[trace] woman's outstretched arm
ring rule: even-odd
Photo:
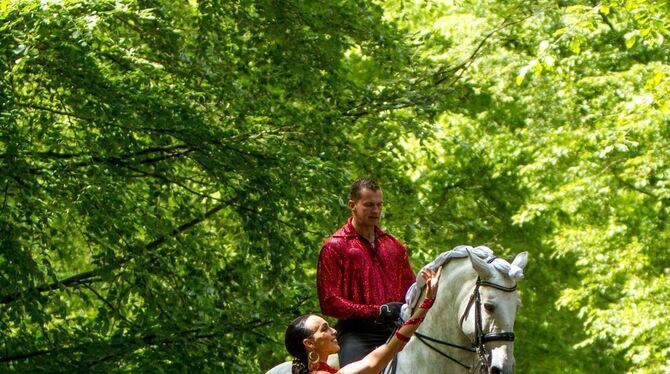
[[[359,361],[354,362],[341,368],[337,373],[344,374],[379,374],[387,364],[392,360],[395,355],[403,349],[410,336],[416,331],[426,314],[436,295],[441,268],[436,272],[429,269],[422,271],[421,275],[426,282],[427,290],[421,307],[417,308],[411,317],[391,338],[389,342],[377,348]],[[420,321],[417,323],[407,323],[413,321]]]

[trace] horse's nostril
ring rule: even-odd
[[[490,374],[502,374],[502,370],[500,368],[496,367],[491,367],[490,372]]]

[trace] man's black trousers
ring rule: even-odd
[[[376,321],[368,320],[340,320],[335,327],[337,330],[337,338],[340,346],[339,359],[339,365],[342,367],[350,363],[361,359],[380,345],[385,344],[395,329],[394,323],[380,323]]]

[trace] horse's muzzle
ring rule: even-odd
[[[513,374],[514,372],[514,365],[512,365],[505,368],[501,368],[497,366],[491,366],[489,370],[489,374]]]

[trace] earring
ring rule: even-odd
[[[320,357],[316,351],[310,351],[308,355],[308,358],[311,363],[314,363],[319,362]]]

